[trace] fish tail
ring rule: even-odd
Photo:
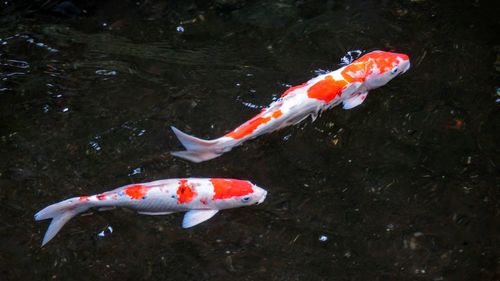
[[[223,153],[222,149],[218,149],[219,140],[205,140],[194,137],[187,134],[172,126],[171,128],[179,140],[186,149],[185,151],[177,151],[171,152],[171,155],[178,157],[197,163],[209,160],[219,156]]]
[[[42,247],[52,239],[69,220],[80,213],[84,212],[93,206],[89,201],[80,201],[79,198],[72,198],[51,205],[41,210],[34,216],[36,221],[48,219],[52,219],[43,239]]]

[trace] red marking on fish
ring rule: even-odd
[[[306,86],[307,84],[308,83],[304,83],[296,86],[293,86],[287,89],[281,96],[281,98],[285,97],[286,96],[290,93],[298,89]]]
[[[391,70],[394,66],[399,64],[399,59],[407,61],[409,58],[406,54],[388,55],[384,52],[371,52],[361,57],[351,64],[346,66],[341,73],[345,80],[351,83],[354,82],[363,82],[368,76],[372,75],[376,70],[379,73],[383,73]]]
[[[278,110],[274,112],[273,113],[271,116],[273,119],[279,118],[283,114],[281,110]]]
[[[341,74],[345,81],[349,83],[358,82],[363,82],[366,76],[366,72],[367,66],[365,62],[361,60],[356,60],[355,62],[351,64],[346,66],[342,71]]]
[[[90,201],[90,197],[89,199],[90,196],[80,196],[79,199],[81,201]]]
[[[190,186],[188,184],[188,180],[184,179],[180,179],[182,180],[179,180],[179,186],[177,190],[178,200],[179,203],[183,204],[191,202],[193,199],[197,194],[196,192],[192,190]]]
[[[200,202],[204,205],[207,205],[208,204],[208,200],[206,198],[202,198],[201,200],[200,198]]]
[[[249,194],[253,192],[252,184],[247,181],[240,180],[222,179],[214,178],[210,180],[214,187],[214,195],[211,200],[221,199],[225,199]]]
[[[124,192],[132,199],[139,200],[137,199],[142,199],[146,194],[148,189],[146,186],[142,185],[138,184],[140,185],[135,185],[125,188]]]
[[[308,89],[307,93],[308,97],[324,101],[325,103],[329,103],[331,101],[338,95],[340,95],[343,89],[348,83],[343,80],[338,81],[333,79],[331,76],[326,76],[325,79],[321,80],[317,82]]]
[[[275,119],[280,117],[283,113],[279,110],[272,112],[271,116],[265,117],[261,116],[265,113],[263,112],[262,112],[255,116],[251,119],[225,136],[230,137],[234,139],[240,139],[252,133],[261,125],[268,123],[271,119]]]
[[[399,63],[399,59],[404,60],[409,60],[408,56],[404,54],[391,55],[387,55],[387,53],[383,52],[373,52],[365,55],[361,57],[361,61],[370,61],[371,59],[371,62],[376,64],[379,68],[383,69],[382,73],[389,70],[393,67]],[[369,64],[367,64],[368,66],[367,70],[370,70]]]
[[[225,135],[228,137],[230,137],[234,139],[240,139],[250,134],[257,129],[257,127],[268,122],[271,118],[269,117],[261,117],[262,114],[259,114],[254,117],[236,129]]]
[[[107,195],[105,194],[98,194],[100,195],[96,195],[96,198],[99,200],[105,200]]]

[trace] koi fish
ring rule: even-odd
[[[106,210],[121,207],[133,209],[144,215],[164,215],[179,212],[186,212],[183,219],[182,228],[190,228],[211,218],[220,210],[259,204],[265,200],[267,191],[247,181],[242,180],[213,178],[209,179],[196,178],[172,179],[160,180],[146,183],[127,185],[98,195],[74,197],[49,206],[35,214],[35,220],[52,219],[43,239],[42,246],[49,242],[71,218],[91,208],[97,208],[101,210]]]
[[[201,162],[215,158],[248,140],[264,134],[272,132],[288,126],[296,124],[311,116],[313,122],[321,112],[342,103],[344,109],[351,109],[361,104],[366,98],[370,90],[383,86],[395,77],[407,71],[410,67],[409,57],[404,54],[379,51],[373,51],[362,56],[351,63],[336,70],[316,77],[300,85],[289,88],[282,94],[280,98],[272,103],[258,114],[232,131],[221,137],[213,140],[204,140],[189,135],[172,126],[173,131],[186,150],[171,152],[171,155],[195,162]]]

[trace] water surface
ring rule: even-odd
[[[93,1],[3,2],[0,22],[0,198],[2,219],[0,226],[0,267],[2,280],[490,280],[499,280],[499,268],[499,136],[499,21],[494,9],[481,1],[280,1],[137,1]],[[171,157],[168,152],[182,148],[169,128],[170,124],[202,138],[213,138],[226,133],[255,114],[292,85],[300,84],[322,71],[338,69],[342,57],[350,50],[368,51],[378,49],[402,52],[410,55],[413,68],[384,87],[372,91],[364,104],[350,111],[337,108],[324,113],[313,123],[308,121],[249,142],[212,161],[196,164]],[[124,209],[74,218],[44,249],[39,247],[48,222],[35,222],[32,214],[47,205],[77,195],[97,193],[130,183],[189,176],[247,178],[270,191],[264,205],[224,211],[205,223],[186,231],[180,227],[182,214],[148,217]]]

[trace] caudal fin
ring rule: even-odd
[[[52,220],[46,232],[42,243],[42,247],[53,238],[68,221],[72,218],[78,214],[87,210],[92,207],[89,202],[79,201],[78,198],[72,198],[56,203],[45,208],[35,214],[35,220],[40,221],[38,220],[52,219]]]
[[[223,153],[222,151],[218,152],[216,146],[219,140],[205,140],[194,137],[187,134],[172,126],[171,128],[179,140],[186,149],[185,151],[179,151],[171,152],[171,155],[185,159],[197,163],[209,160],[215,158],[219,156]]]

